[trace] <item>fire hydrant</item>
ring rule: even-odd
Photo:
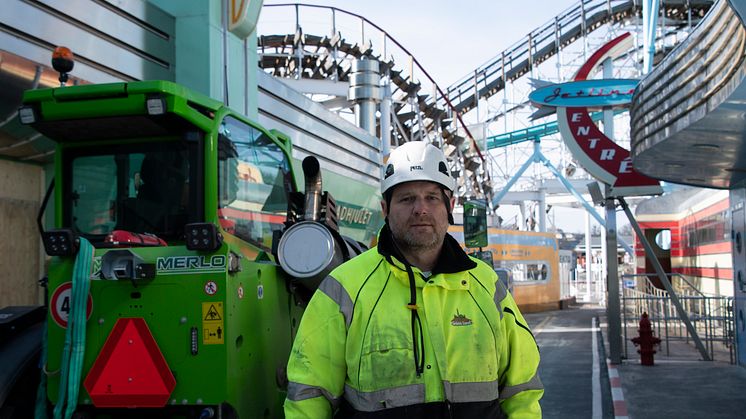
[[[654,349],[654,345],[660,344],[661,340],[653,335],[652,327],[646,312],[642,314],[639,324],[639,336],[631,339],[634,344],[639,347],[638,352],[641,356],[641,365],[654,365],[654,355],[656,352]]]

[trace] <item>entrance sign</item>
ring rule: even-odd
[[[599,180],[613,187],[609,196],[622,196],[660,194],[662,190],[658,181],[636,172],[633,167],[630,152],[620,146],[601,132],[592,120],[586,108],[557,108],[557,114],[560,131],[565,142],[582,167]]]
[[[563,139],[574,156],[585,170],[598,179],[611,186],[609,196],[613,197],[658,194],[663,192],[658,181],[635,171],[632,162],[629,150],[623,148],[600,131],[591,118],[589,108],[621,106],[629,103],[625,98],[634,90],[634,86],[629,87],[634,80],[585,80],[608,58],[613,58],[627,51],[632,41],[631,33],[626,33],[609,42],[595,52],[585,64],[579,69],[574,82],[545,87],[534,92],[537,104],[545,106],[557,106],[557,118],[559,130]],[[574,93],[569,87],[576,87]],[[550,94],[542,94],[542,90]]]
[[[532,92],[529,96],[529,100],[536,106],[601,108],[606,107],[619,107],[629,105],[639,80],[633,79],[604,79],[600,80],[585,80],[551,85],[540,88]]]

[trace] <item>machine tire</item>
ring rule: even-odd
[[[41,351],[41,338],[44,330],[43,323],[37,323],[21,331],[10,339],[0,342],[0,357],[3,361],[0,367],[0,419],[23,418],[30,418],[34,417],[36,397],[40,377],[39,358]]]

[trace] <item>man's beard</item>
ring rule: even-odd
[[[434,226],[433,228],[429,233],[417,234],[409,230],[402,232],[392,232],[394,238],[402,249],[408,251],[416,251],[429,250],[437,248],[442,244],[443,238],[439,236],[439,235]]]

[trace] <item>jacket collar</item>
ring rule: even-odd
[[[468,257],[459,244],[450,234],[446,233],[442,249],[432,273],[433,275],[443,273],[455,273],[469,270],[474,268],[478,265]],[[401,262],[404,258],[393,243],[393,237],[390,229],[388,223],[385,223],[379,234],[377,249],[379,253],[384,257],[392,264],[405,271],[406,269]],[[391,258],[395,258],[399,263],[395,263]]]

